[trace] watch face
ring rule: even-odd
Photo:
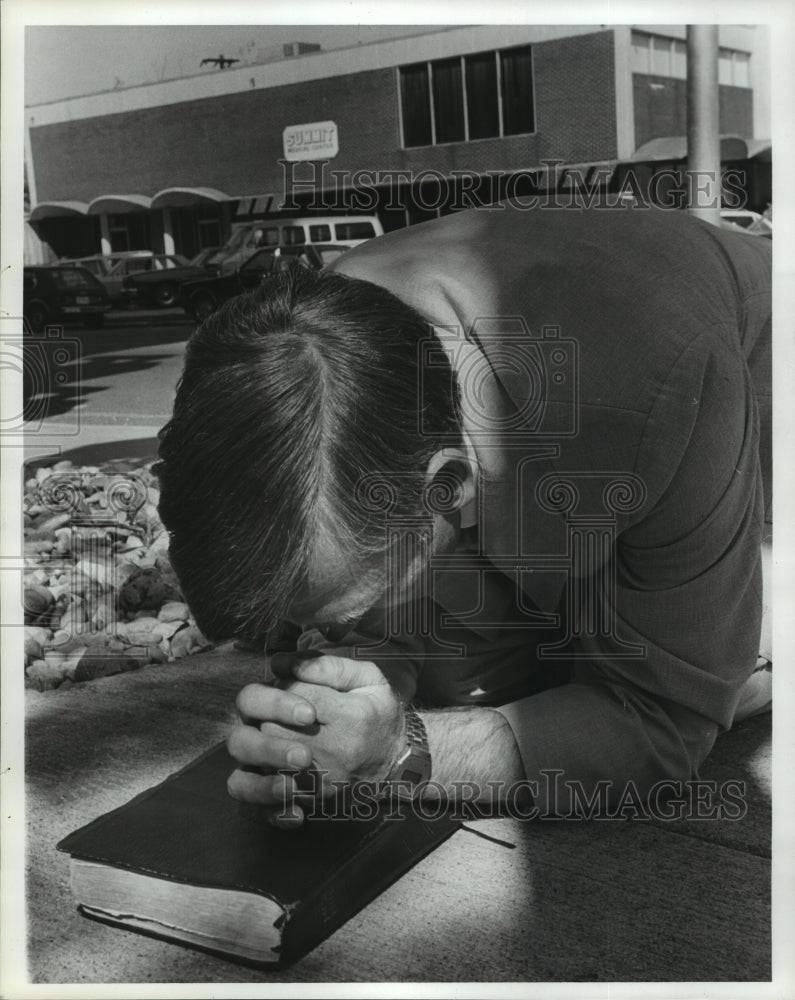
[[[397,780],[404,782],[409,782],[413,785],[421,784],[430,778],[431,766],[430,754],[423,750],[415,747],[408,750],[398,764]]]

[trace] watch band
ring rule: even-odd
[[[399,795],[404,792],[411,794],[417,786],[430,779],[431,771],[431,757],[426,728],[420,716],[413,709],[407,708],[404,711],[407,745],[397,758],[386,776],[386,781],[395,784]]]
[[[407,734],[409,744],[412,744],[430,755],[429,745],[426,727],[420,716],[412,708],[405,708],[404,715],[406,724]]]

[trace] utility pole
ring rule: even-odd
[[[718,25],[687,25],[687,88],[688,208],[691,214],[715,225],[720,225],[721,185],[718,68]]]

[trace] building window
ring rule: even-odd
[[[500,52],[503,125],[503,135],[515,135],[534,131],[534,113],[532,59],[532,54],[529,46]]]
[[[687,47],[685,41],[673,40],[671,55],[671,77],[679,79],[686,79],[687,75]]]
[[[632,71],[637,74],[648,75],[651,71],[651,54],[652,36],[636,32],[632,32]]]
[[[500,135],[497,65],[494,53],[481,53],[465,57],[468,130],[470,139],[479,139]]]
[[[650,48],[650,57],[651,75],[671,77],[671,39],[652,38]]]
[[[423,63],[401,68],[400,73],[404,147],[429,145],[433,143],[430,103],[430,89],[427,63]]]
[[[124,214],[108,214],[108,226],[112,252],[123,252],[135,250],[149,249],[150,245],[148,228],[148,220],[143,212]]]
[[[464,89],[462,83],[462,70],[460,57],[434,62],[431,67],[433,90],[434,119],[436,130],[436,143],[445,143],[465,140],[464,106]]]
[[[744,52],[723,48],[719,48],[719,84],[738,87],[750,88],[750,55]]]
[[[632,31],[632,67],[633,73],[681,79],[686,79],[687,57],[686,41],[634,31]],[[750,88],[750,53],[724,48],[719,49],[719,84]]]
[[[222,245],[223,241],[221,237],[221,227],[219,211],[215,206],[199,206],[197,209],[196,218],[198,241],[199,249]]]
[[[415,64],[399,68],[401,112],[404,148],[528,133],[535,131],[532,53],[530,45]]]

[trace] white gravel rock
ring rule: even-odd
[[[187,604],[183,602],[171,601],[165,603],[160,610],[156,618],[163,622],[168,622],[187,621],[189,614],[189,610]]]

